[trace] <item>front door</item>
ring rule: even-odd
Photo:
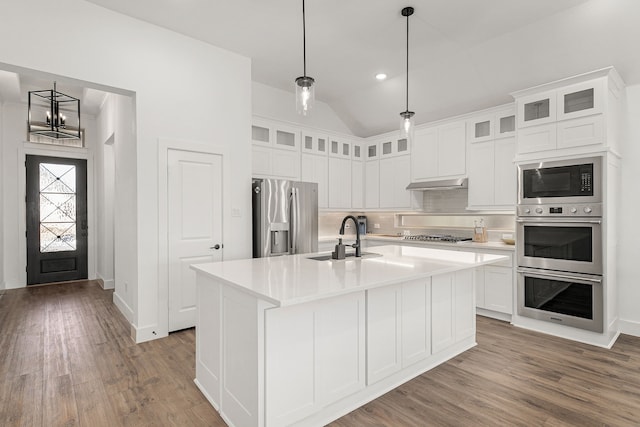
[[[196,318],[196,295],[195,272],[188,267],[192,264],[222,260],[222,161],[220,155],[171,149],[168,153],[168,258],[169,292],[169,332],[195,326]]]
[[[87,177],[86,160],[26,155],[26,209],[27,251],[27,285],[87,279]]]

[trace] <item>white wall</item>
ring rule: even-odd
[[[640,250],[638,244],[640,240],[640,227],[638,223],[638,214],[640,210],[640,192],[638,188],[638,171],[640,167],[640,106],[640,85],[635,85],[626,88],[626,104],[623,109],[626,120],[626,134],[622,139],[621,153],[622,157],[620,200],[621,200],[620,213],[618,259],[618,278],[620,331],[640,337],[640,290],[637,267],[640,257]]]
[[[42,71],[88,82],[86,86],[103,85],[123,94],[135,94],[134,112],[137,125],[125,130],[135,137],[135,156],[120,156],[116,151],[117,174],[116,191],[127,191],[123,199],[132,201],[129,206],[116,206],[116,235],[119,223],[131,232],[122,248],[116,247],[116,289],[118,289],[118,271],[121,267],[133,274],[126,286],[132,294],[132,321],[137,341],[163,336],[168,332],[159,326],[168,313],[159,311],[158,271],[160,266],[158,258],[158,139],[163,138],[193,141],[209,144],[224,144],[230,148],[223,165],[225,260],[251,255],[250,194],[246,189],[250,179],[250,147],[251,99],[250,60],[206,44],[112,12],[81,0],[60,0],[54,3],[43,0],[15,0],[4,3],[0,21],[0,68],[14,70],[18,67]],[[48,22],[72,22],[64,31],[50,31],[48,26],[32,25],[35,15],[47,17]],[[65,55],[60,55],[60,49],[46,49],[47,46],[65,47]],[[241,213],[239,217],[230,215],[233,208]],[[118,266],[118,255],[126,266]],[[133,146],[125,145],[124,149],[131,150]],[[122,158],[131,164],[118,162]]]
[[[263,117],[285,121],[314,128],[352,135],[354,134],[328,104],[317,100],[310,115],[305,117],[296,113],[294,93],[285,91],[257,82],[252,82],[252,108],[253,114]],[[292,90],[294,84],[292,81]]]
[[[3,180],[0,173],[0,289],[5,289],[4,258],[6,252],[5,248],[4,229],[4,201]],[[4,112],[4,106],[2,102],[0,102],[0,147],[4,145],[4,140],[3,136],[4,132],[3,120]],[[3,165],[3,150],[0,148],[0,165]]]

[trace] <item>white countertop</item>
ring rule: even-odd
[[[376,240],[390,242],[396,242],[400,245],[422,245],[464,248],[465,247],[476,249],[483,249],[481,248],[502,250],[515,251],[515,245],[509,245],[501,241],[491,241],[484,243],[469,241],[453,242],[431,241],[406,240],[401,236],[367,234],[367,235],[361,238],[364,240],[372,241]],[[319,242],[337,242],[338,237],[343,237],[345,243],[350,242],[355,240],[355,235],[340,236],[336,235],[334,236],[322,236],[318,238]]]
[[[428,277],[501,261],[509,258],[502,255],[488,254],[408,246],[393,245],[368,248],[365,252],[379,254],[383,256],[354,259],[320,261],[308,259],[312,254],[236,260],[192,265],[191,268],[198,272],[220,280],[241,290],[257,296],[278,306],[293,305],[415,279]]]

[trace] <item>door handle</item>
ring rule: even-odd
[[[224,247],[222,246],[224,245],[216,244],[213,246],[209,248],[212,249],[218,250]]]

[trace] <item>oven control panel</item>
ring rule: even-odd
[[[602,217],[602,204],[572,204],[568,205],[558,204],[553,205],[517,205],[517,215],[523,217]]]

